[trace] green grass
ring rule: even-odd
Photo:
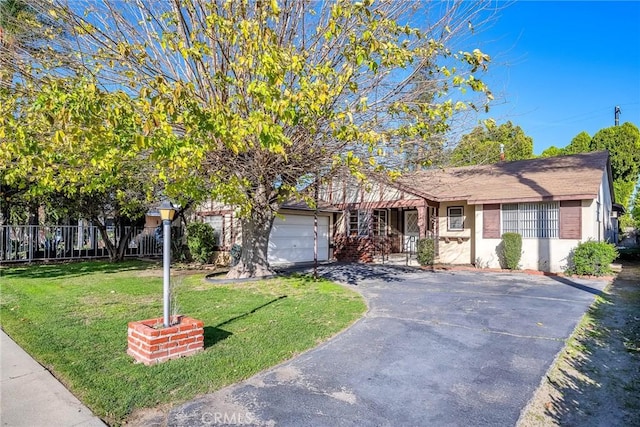
[[[136,363],[127,354],[127,322],[162,316],[162,273],[157,265],[140,262],[111,263],[91,262],[65,265],[47,265],[0,269],[0,320],[2,328],[22,347],[48,368],[100,417],[111,424],[121,424],[134,409],[186,401],[200,394],[211,392],[243,379],[317,345],[358,319],[366,308],[362,298],[356,293],[331,282],[299,276],[228,285],[217,285],[203,281],[204,273],[173,278],[179,313],[202,320],[205,325],[205,351],[193,356],[149,367]]]

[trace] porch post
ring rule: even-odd
[[[433,235],[435,250],[435,257],[437,258],[439,255],[439,214],[440,204],[439,202],[435,204],[433,211],[434,215],[431,219],[431,223]]]
[[[428,223],[428,205],[425,199],[424,205],[417,208],[418,212],[418,216],[419,238],[422,239],[427,236],[427,232],[429,228]]]

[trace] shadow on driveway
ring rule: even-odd
[[[552,279],[557,282],[567,285],[573,288],[587,292],[592,294],[598,296],[602,295],[602,291],[596,288],[593,288],[576,282],[568,278],[554,275],[550,275],[546,276]]]
[[[393,282],[401,282],[405,280],[404,275],[408,273],[429,273],[426,271],[413,267],[389,265],[353,263],[332,263],[328,264],[323,264],[318,266],[318,275],[330,280],[356,286],[362,281],[374,279],[380,281],[388,283]],[[279,271],[285,274],[295,272],[308,274],[313,272],[313,267],[307,266],[299,267],[283,268]]]

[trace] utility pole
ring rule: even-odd
[[[621,113],[621,110],[619,106],[615,106],[614,112],[615,122],[615,126],[618,126],[619,124],[619,117]]]

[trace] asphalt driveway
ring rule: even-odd
[[[582,315],[607,283],[598,281],[510,274],[462,272],[429,272],[380,266],[339,265],[322,267],[322,274],[347,284],[360,291],[369,303],[367,315],[346,331],[312,351],[240,383],[172,409],[167,424],[178,426],[222,425],[335,426],[514,425],[558,352]]]

